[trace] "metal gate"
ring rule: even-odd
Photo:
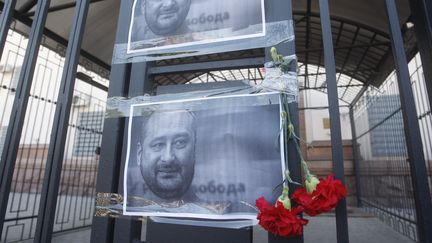
[[[6,64],[2,67],[1,98],[6,101],[0,104],[2,111],[0,140],[2,150],[0,168],[0,228],[3,239],[17,240],[34,237],[34,242],[50,242],[53,232],[90,225],[92,218],[95,172],[99,174],[96,187],[98,192],[122,193],[122,161],[126,118],[103,119],[106,90],[95,75],[77,67],[89,4],[100,0],[83,0],[70,2],[50,9],[50,0],[20,2],[21,15],[15,11],[16,0],[0,1],[3,8],[0,23],[0,51]],[[393,193],[391,198],[374,191],[360,195],[360,201],[375,209],[388,213],[403,221],[402,231],[415,239],[415,231],[420,242],[429,242],[432,238],[432,210],[423,150],[418,122],[430,115],[430,107],[425,110],[419,109],[420,117],[416,117],[413,93],[411,87],[395,0],[385,0],[389,27],[389,43],[392,47],[399,87],[388,83],[389,95],[365,96],[365,104],[355,98],[356,117],[367,121],[358,124],[353,131],[360,144],[360,152],[355,149],[359,188],[377,185],[375,179],[362,171],[369,158],[386,157],[384,164],[380,161],[372,166],[396,164],[395,169],[379,177],[380,185],[396,185],[398,190],[384,190]],[[229,53],[222,58],[217,54],[204,57],[152,62],[118,63],[111,66],[109,97],[134,97],[153,90],[159,82],[157,77],[189,73],[196,76],[216,70],[261,67],[264,61],[269,60],[268,47],[255,50]],[[333,162],[333,170],[337,178],[344,181],[343,154],[341,135],[336,66],[333,41],[334,33],[327,0],[319,0],[317,4],[319,9],[320,37],[319,63],[324,65],[326,79],[321,88],[325,88],[328,94]],[[92,242],[130,242],[138,239],[141,232],[140,222],[125,219],[102,218],[94,217],[92,224]],[[67,48],[63,47],[57,52],[65,54],[63,58],[43,47],[45,34],[56,35],[44,29],[49,11],[76,6]],[[428,18],[432,5],[424,1],[409,0],[416,15],[411,16],[415,23],[420,51],[427,79],[432,78],[431,31],[432,21]],[[27,38],[18,40],[28,48],[16,47],[12,52],[3,48],[12,18],[26,22],[31,29]],[[267,0],[266,5],[269,19],[283,20],[294,19],[290,0]],[[121,1],[116,44],[126,44],[128,23],[132,1]],[[338,242],[349,243],[346,206],[343,200],[336,209],[337,235]],[[311,17],[319,15],[311,12],[312,1],[307,0],[306,36],[310,36]],[[294,44],[281,43],[278,47],[283,54],[295,54]],[[291,104],[294,124],[298,130],[298,104]],[[290,160],[297,160],[294,145],[288,145]],[[363,147],[369,138],[374,139],[377,146]],[[292,169],[294,179],[300,179],[299,167]],[[269,234],[270,242],[281,242],[285,240]],[[394,132],[390,139],[381,135],[389,131]],[[348,59],[353,46],[344,49],[348,50],[344,59]],[[409,175],[410,181],[401,180],[400,176]],[[365,82],[361,92],[367,90],[369,83]],[[400,107],[396,98],[398,91],[401,98]],[[302,243],[302,237],[289,240]],[[427,132],[429,125],[423,125],[423,133]],[[51,76],[55,82],[46,82]],[[426,85],[430,95],[431,85]],[[100,158],[102,167],[96,164]],[[344,62],[341,72],[346,70]],[[99,159],[99,145],[102,154]],[[415,205],[416,217],[412,209]],[[162,227],[159,232],[166,233]],[[371,103],[366,100],[377,100]]]
[[[409,157],[407,152],[401,106],[396,74],[392,73],[379,89],[370,87],[354,107],[354,113],[355,131],[357,135],[354,139],[357,141],[359,154],[359,165],[357,172],[359,177],[360,201],[361,206],[376,215],[383,221],[401,233],[414,240],[418,240],[416,225],[417,220],[413,188],[411,180],[411,173],[409,167]],[[431,162],[432,120],[419,53],[409,64],[411,81],[414,94],[420,128],[421,136],[429,181],[431,177]]]
[[[36,224],[46,161],[48,154],[48,148],[59,86],[59,81],[63,68],[64,58],[52,50],[42,47],[39,52],[33,84],[30,93],[29,108],[27,112],[20,144],[10,192],[1,242],[17,241],[34,238]],[[99,153],[104,117],[107,89],[103,87],[108,82],[81,66],[77,69],[82,80],[78,79],[74,90],[70,120],[68,124],[65,151],[54,225],[54,232],[70,230],[91,225],[93,216],[96,178],[99,160]],[[10,30],[0,65],[0,132],[0,147],[3,148],[10,114],[23,59],[23,55],[27,46],[27,38],[16,32]],[[90,79],[101,84],[95,86],[84,81]]]

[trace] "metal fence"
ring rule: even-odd
[[[360,202],[362,206],[399,232],[414,240],[418,239],[416,228],[416,215],[409,163],[405,141],[404,126],[396,77],[395,73],[392,73],[379,89],[370,87],[354,107],[354,114],[356,137],[360,159],[357,171],[359,176]],[[418,53],[409,65],[411,81],[414,94],[424,150],[428,171],[429,179],[431,174],[431,143],[432,139],[431,135],[432,127],[431,111],[428,101],[420,58]]]
[[[59,82],[62,73],[64,58],[55,52],[42,47],[39,52],[37,64],[28,107],[16,163],[1,242],[17,241],[33,238],[35,231],[46,161],[58,91]],[[91,225],[93,216],[96,175],[98,167],[98,153],[102,135],[103,122],[107,92],[78,79],[76,83],[65,148],[62,172],[54,226],[54,232],[69,230]],[[0,68],[0,149],[4,139],[15,93],[16,83],[28,39],[15,32],[10,31]],[[103,82],[108,82],[79,66],[79,72]]]

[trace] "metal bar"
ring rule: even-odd
[[[92,62],[109,71],[111,67],[103,61],[94,56],[88,52],[83,50],[81,50],[81,56],[86,58]],[[44,30],[44,34],[45,36],[50,38],[62,45],[67,46],[68,41],[59,35],[52,31],[46,28]],[[17,16],[17,13],[15,13],[16,19],[17,20],[28,26],[32,26],[33,19],[27,17],[23,17]]]
[[[34,242],[39,243],[50,242],[52,237],[53,226],[58,193],[64,154],[64,150],[67,134],[72,101],[76,77],[76,73],[85,26],[90,0],[82,0],[77,2],[74,20],[70,32],[64,67],[59,89],[58,98],[54,119],[46,164],[45,168],[44,179],[39,206],[38,216]]]
[[[339,45],[340,39],[341,38],[345,23],[344,22],[340,22],[339,29],[338,27],[338,32],[335,45],[334,48],[335,50],[338,49]],[[352,46],[347,48],[354,48],[355,45],[350,45]]]
[[[383,42],[378,42],[367,44],[348,45],[336,46],[332,49],[336,50],[351,49],[362,48],[366,48],[382,46],[389,46],[391,42],[387,41],[381,41]],[[324,49],[322,48],[314,48],[312,49],[304,49],[296,51],[296,53],[301,53],[316,52],[321,51]]]
[[[76,2],[69,2],[71,3],[67,3],[54,6],[49,8],[48,12],[50,13],[67,9],[72,8],[76,6]],[[33,11],[20,15],[21,16],[30,17],[34,16],[35,12]],[[104,0],[91,0],[90,4],[91,3],[94,3],[102,1],[106,1]]]
[[[351,103],[352,105],[357,103],[363,95],[367,90],[369,85],[369,82],[368,82],[363,85],[363,86],[354,98]]]
[[[129,219],[116,219],[116,223],[114,229],[114,234],[113,243],[136,242],[140,242],[141,230],[141,221]],[[126,153],[125,150],[122,154],[120,170],[119,177],[120,179],[118,185],[118,192],[123,195],[124,195],[123,187],[123,183],[126,160]],[[129,118],[125,118],[125,126],[124,133],[122,138],[123,148],[127,148]],[[126,203],[126,197],[124,202]],[[133,70],[134,63],[132,67]],[[131,75],[132,77],[132,72]]]
[[[330,121],[330,125],[332,149],[333,171],[335,174],[335,178],[341,180],[343,184],[345,184],[343,150],[341,134],[340,117],[338,95],[336,77],[336,72],[332,37],[331,26],[328,2],[327,0],[319,0],[319,5],[321,20],[321,24],[323,40],[324,54],[324,62],[326,73]],[[336,208],[336,218],[337,240],[338,243],[349,243],[347,217],[346,200],[342,199],[338,204]]]
[[[371,32],[376,33],[385,37],[389,37],[389,34],[379,29],[372,26],[368,25],[364,23],[357,22],[351,19],[343,17],[337,16],[331,16],[331,20],[334,20],[339,22],[343,22],[350,25],[357,26],[363,29],[367,30]],[[300,16],[306,15],[306,11],[302,10],[303,11],[296,11],[296,10],[292,12],[295,15],[302,15]],[[315,17],[319,18],[320,17],[320,13],[314,12],[312,11],[310,14],[311,17]]]
[[[288,20],[292,19],[292,0],[276,0],[274,1],[266,1],[267,6],[266,10],[268,14],[268,18],[267,21],[272,22],[270,21]],[[288,151],[288,166],[293,180],[298,181],[302,180],[301,176],[300,159],[297,153],[296,145],[292,142],[286,144],[286,148]],[[268,243],[304,243],[303,236],[289,238],[279,237],[273,235],[269,233],[268,236]],[[294,102],[288,105],[291,117],[291,120],[294,126],[295,131],[299,134],[299,118],[298,103]],[[282,43],[276,46],[278,52],[284,55],[291,55],[295,53],[295,42],[289,42],[287,43]],[[265,48],[265,56],[267,62],[271,60],[270,52],[270,48]],[[297,186],[291,184],[290,192],[293,192]]]
[[[33,0],[29,1],[22,5],[21,7],[18,11],[19,13],[23,13],[27,12],[32,9],[36,5],[38,1],[36,0]]]
[[[217,61],[206,62],[186,64],[159,66],[150,67],[148,71],[149,75],[165,74],[174,73],[178,73],[194,71],[218,70],[227,69],[227,68],[232,69],[246,68],[253,67],[262,67],[264,62],[264,58],[259,57],[257,58],[248,58],[231,60]]]
[[[414,24],[414,29],[416,36],[417,44],[420,54],[422,64],[426,87],[429,99],[429,107],[432,107],[432,14],[432,2],[423,0],[410,0],[411,16],[412,20]]]
[[[3,53],[4,47],[7,37],[10,26],[14,12],[16,3],[16,0],[8,0],[10,1],[6,1],[3,7],[0,18],[0,57],[1,59]]]
[[[302,91],[307,90],[315,90],[317,91],[325,94],[328,95],[328,93],[323,89],[325,88],[313,88],[305,89],[301,88],[298,90]],[[339,98],[339,101],[341,101],[347,105],[339,105],[339,107],[341,107],[349,105],[349,102],[345,100]]]
[[[351,76],[351,78],[348,84],[349,86],[358,72],[362,63],[363,63],[364,58],[366,57],[370,48],[369,45],[363,53],[361,58],[357,64],[357,66],[355,70]],[[377,35],[376,36],[376,32],[371,39],[370,41],[371,45],[374,41]],[[341,97],[342,99],[346,93],[348,89],[347,87],[343,93]]]
[[[339,44],[340,40],[344,27],[344,22],[341,22],[339,26],[337,35],[336,40],[336,42],[334,47],[334,51],[336,54],[336,49]],[[337,82],[338,82],[342,73],[343,70],[346,63],[346,60],[343,64],[342,71],[340,72],[339,73],[339,77],[338,75]],[[348,47],[350,53],[353,47]],[[321,86],[325,85],[326,81],[325,80]],[[351,45],[352,46],[354,45],[354,41]],[[357,28],[357,30],[358,32],[359,28]],[[342,98],[344,96],[341,96],[341,100]],[[355,35],[354,40],[356,37]],[[357,36],[357,32],[356,33]]]
[[[299,110],[326,110],[330,108],[327,106],[317,106],[315,107],[300,107]],[[351,106],[347,105],[342,105],[339,107],[344,108],[348,108]]]
[[[296,25],[305,20],[306,18],[306,16],[302,16],[300,19],[296,20],[295,21],[295,25]]]
[[[241,74],[242,78],[246,80],[247,79],[243,74],[241,71],[242,70],[236,70]],[[228,80],[222,71],[219,71],[222,76],[224,80]],[[235,74],[234,76],[232,70],[229,70],[230,74],[234,77],[235,77]]]
[[[373,202],[371,202],[366,199],[360,199],[362,200],[362,204],[368,205],[386,213],[399,219],[403,221],[406,221],[410,223],[416,224],[415,220],[409,219],[391,211],[392,210],[388,210],[388,208],[382,207],[383,206]]]
[[[120,163],[118,163],[121,159],[122,142],[120,142],[123,135],[124,127],[124,118],[107,118],[104,122],[103,134],[102,139],[100,161],[98,171],[98,175],[96,187],[96,192],[117,192],[117,187],[119,180]],[[108,97],[121,96],[126,96],[125,88],[127,88],[127,80],[129,80],[129,74],[130,64],[119,64],[117,65],[113,65],[110,78],[114,82],[110,82],[109,94]],[[114,232],[115,220],[111,218],[94,216],[93,221],[91,235],[91,242],[107,242],[105,243],[113,242],[113,236]]]
[[[344,73],[345,67],[348,61],[351,54],[353,48],[348,48],[348,51],[342,63],[342,67],[340,68],[339,69],[339,74],[336,79],[336,82],[337,84],[342,74]],[[353,37],[351,40],[351,45],[355,45],[354,44],[357,38],[358,34],[361,28],[357,27]],[[325,87],[326,85],[326,81],[324,81],[321,85],[321,87]],[[341,98],[341,100],[343,96],[342,94]]]
[[[14,101],[9,122],[9,124],[1,158],[0,177],[1,182],[0,187],[0,195],[2,195],[0,202],[0,238],[4,222],[13,174],[24,121],[29,98],[29,94],[32,84],[35,68],[37,58],[44,27],[47,16],[47,10],[49,6],[50,0],[40,0],[40,1],[37,7],[37,13],[30,33],[29,40],[19,78]]]
[[[151,64],[144,62],[140,63],[136,63],[132,64],[131,71],[130,82],[129,86],[128,97],[134,97],[143,95],[145,93],[151,93],[153,86],[153,80],[148,77],[147,72],[148,68]],[[140,240],[142,224],[141,221],[136,220],[124,219],[117,219],[116,225],[114,231],[114,242],[135,242]],[[120,177],[118,188],[118,192],[124,195],[123,187],[125,166],[126,158],[126,151],[122,155]],[[126,148],[128,139],[128,131],[127,127],[129,123],[129,118],[125,118],[125,126],[123,138],[123,147]]]
[[[343,67],[339,68],[339,74],[336,79],[336,85],[339,81],[339,80],[343,73],[348,73],[343,71],[345,71],[345,67],[348,62],[350,56],[353,49],[354,48],[351,47],[347,49],[349,50],[348,51],[342,63],[342,66]],[[359,35],[360,28],[357,26],[356,30],[352,39],[351,40],[351,46],[352,46],[353,46],[357,39],[358,33]],[[321,85],[321,87],[325,87],[327,82],[325,80]],[[340,98],[342,99],[345,93],[344,92]],[[356,69],[358,70],[360,67],[360,65],[358,65]],[[340,39],[336,40],[339,41],[339,40]],[[337,41],[336,44],[337,46]],[[334,47],[333,49],[335,50]],[[338,37],[339,39],[339,36]]]
[[[369,133],[378,127],[383,124],[389,119],[390,119],[396,115],[401,109],[401,107],[400,107],[396,109],[382,120],[374,125],[375,126],[370,127],[368,130],[357,136],[357,139],[360,138]]]
[[[416,109],[409,73],[408,66],[404,50],[404,46],[396,6],[394,0],[386,0],[386,10],[390,29],[393,55],[396,68],[396,73],[398,78],[399,90],[401,102],[402,113],[404,122],[406,142],[408,152],[412,183],[416,209],[417,225],[418,236],[421,243],[432,242],[432,207],[428,182],[427,172],[423,150],[420,131],[416,113]]]
[[[84,82],[91,85],[93,87],[95,87],[107,92],[108,91],[108,87],[96,81],[95,81],[89,76],[81,72],[77,72],[76,74],[76,78],[79,79]]]
[[[334,48],[334,50],[353,49],[359,48],[372,47],[387,45],[390,45],[390,43],[391,42],[387,41],[376,42],[372,44],[365,44],[345,45],[339,45],[337,44],[338,38],[342,37],[340,36],[341,32],[339,31],[342,31],[345,24],[346,23],[341,22],[338,29],[338,33],[336,41]],[[295,53],[303,53],[318,52],[323,50],[322,46],[318,48],[312,48],[304,49],[300,49]]]
[[[118,188],[120,172],[122,148],[122,140],[124,132],[124,118],[107,118],[104,122],[100,160],[98,171],[98,175],[96,187],[96,192],[117,192]],[[111,69],[110,82],[108,93],[108,98],[118,96],[126,96],[128,91],[131,64],[114,64]],[[114,239],[114,229],[116,223],[122,223],[111,218],[94,216],[93,221],[91,235],[91,242],[98,243],[111,243]],[[129,18],[132,5],[132,1],[121,1],[116,37],[116,43],[127,43],[128,29],[122,27],[128,25]]]
[[[365,85],[361,84],[354,84],[350,85],[338,85],[337,88],[341,88],[354,87],[362,87]],[[318,90],[327,89],[327,86],[322,87],[321,85],[320,87],[304,88],[300,88],[300,90],[309,90],[307,89]]]
[[[359,208],[361,205],[361,197],[360,176],[359,172],[360,166],[360,159],[356,134],[356,130],[354,116],[354,107],[350,105],[349,109],[350,123],[351,127],[352,139],[352,148],[353,154],[354,170],[356,187],[356,191],[357,205]]]
[[[81,50],[81,56],[86,58],[97,65],[109,71],[111,67],[110,65],[101,60],[84,50]],[[50,38],[62,45],[67,46],[68,41],[59,35],[52,31],[46,28],[45,28],[43,33],[45,36]],[[29,27],[31,27],[33,22],[33,18],[31,18],[20,16],[18,11],[14,11],[14,15],[15,19],[19,21],[25,25]],[[1,2],[0,3],[0,7],[4,7],[5,3]]]
[[[7,219],[4,220],[4,222],[8,222],[15,221],[15,222],[20,221],[27,220],[35,218],[37,218],[37,215],[32,215],[34,216],[19,217]]]
[[[345,69],[346,65],[347,64],[352,52],[353,48],[349,48],[347,53],[345,57],[343,62],[342,67],[340,70],[339,74],[337,78],[337,82],[339,82],[341,76]],[[359,34],[360,29],[361,28],[357,27],[354,35],[351,41],[351,45],[355,45],[354,44],[357,40],[357,38]],[[360,66],[357,66],[357,70],[359,67]],[[342,96],[343,98],[343,95]]]
[[[314,87],[317,87],[318,77],[320,73],[320,69],[322,65],[321,64],[321,60],[323,53],[323,51],[320,51],[319,54],[319,56],[317,60],[318,60],[318,64],[316,66],[318,67],[316,72],[315,74],[315,78]]]
[[[214,72],[209,72],[209,75],[213,78],[215,82],[217,82],[219,81],[215,78],[217,78],[223,81],[227,81],[222,77],[220,76],[213,73]]]
[[[305,50],[307,50],[309,49],[310,37],[310,22],[311,4],[311,0],[307,0],[307,4],[306,21],[306,33]],[[309,87],[309,78],[307,77],[309,72],[308,68],[309,60],[309,52],[306,52],[305,63],[305,83],[304,81],[305,87]]]

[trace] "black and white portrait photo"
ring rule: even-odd
[[[264,0],[238,0],[234,1],[230,0],[134,0],[129,30],[128,53],[133,53],[151,50],[161,50],[169,48],[186,46],[232,40],[263,36],[265,35],[265,29]]]
[[[278,186],[283,180],[283,152],[280,145],[283,141],[280,135],[280,108],[277,94],[258,94],[250,96],[232,96],[185,100],[181,100],[132,105],[129,125],[128,150],[125,174],[125,201],[123,209],[125,215],[160,216],[187,217],[217,219],[256,219],[255,200],[262,196],[274,201],[280,193]]]

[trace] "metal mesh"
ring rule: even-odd
[[[379,89],[369,88],[354,107],[354,116],[358,147],[360,154],[360,160],[358,168],[362,206],[399,232],[414,240],[417,240],[415,207],[409,165],[409,158],[406,150],[403,119],[402,115],[396,75],[394,71]],[[429,178],[431,170],[431,116],[419,54],[409,63],[412,84],[420,127]]]
[[[51,132],[60,80],[62,74],[64,59],[58,54],[44,47],[40,48],[28,106],[14,172],[1,242],[19,241],[34,238],[40,198]],[[94,205],[96,175],[98,166],[98,157],[97,153],[101,140],[106,98],[107,93],[84,82],[77,80],[75,87],[74,97],[68,129],[68,134],[65,147],[63,166],[55,219],[54,232],[68,230],[91,225]],[[28,39],[10,30],[0,67],[0,129],[0,135],[4,133],[7,129],[15,93],[16,84],[19,74]],[[90,72],[86,71],[83,67],[79,67],[79,71],[91,76],[98,81],[107,81]],[[77,155],[73,152],[77,150],[81,150]]]

